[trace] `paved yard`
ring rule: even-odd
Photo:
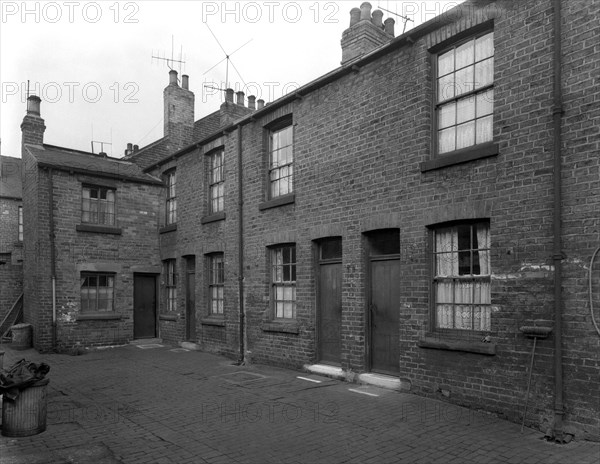
[[[438,401],[372,387],[364,387],[304,373],[263,366],[235,366],[230,360],[209,354],[165,346],[131,346],[94,351],[81,356],[51,354],[42,356],[33,350],[13,351],[5,346],[5,368],[22,357],[35,362],[43,361],[51,366],[48,395],[47,430],[35,436],[18,438],[0,437],[0,455],[2,464],[73,463],[349,463],[527,463],[599,463],[600,443],[582,442],[558,445],[543,441],[539,432],[527,429],[522,434],[518,425]]]

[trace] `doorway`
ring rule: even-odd
[[[393,375],[397,375],[399,371],[399,313],[400,291],[400,238],[398,229],[386,229],[367,234],[368,266],[368,291],[367,318],[370,338],[369,351],[369,358],[371,371]]]
[[[186,256],[186,277],[185,281],[186,289],[186,331],[185,335],[187,341],[196,341],[196,325],[195,302],[195,296],[196,292],[195,283],[195,256]]]
[[[342,238],[337,237],[323,240],[318,243],[318,337],[318,354],[320,362],[335,364],[341,363],[341,327],[342,305]]]
[[[133,331],[134,339],[147,338],[152,338],[156,337],[156,303],[157,299],[156,290],[156,276],[147,274],[134,274],[134,315],[133,313],[134,324]]]

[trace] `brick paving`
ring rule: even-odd
[[[3,464],[72,463],[289,463],[482,463],[594,463],[600,462],[600,443],[574,442],[558,445],[543,441],[538,431],[526,429],[521,434],[519,425],[442,402],[373,387],[360,386],[304,373],[264,366],[236,366],[230,360],[210,354],[164,346],[144,349],[132,345],[89,352],[81,356],[52,354],[42,355],[33,350],[14,351],[5,346],[5,368],[21,358],[50,364],[48,397],[47,430],[36,436],[0,439],[0,460]]]

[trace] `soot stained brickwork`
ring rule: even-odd
[[[167,343],[194,342],[199,348],[243,360],[298,368],[306,364],[327,363],[339,366],[348,374],[374,372],[396,376],[413,392],[522,421],[533,340],[521,328],[548,328],[550,333],[537,341],[526,423],[548,432],[554,425],[556,350],[554,224],[554,117],[560,115],[561,126],[562,356],[565,430],[580,437],[598,438],[598,337],[591,320],[588,292],[589,260],[600,244],[600,205],[598,71],[598,4],[578,1],[562,2],[561,64],[554,55],[554,6],[549,2],[470,1],[394,39],[393,26],[365,5],[351,12],[351,26],[344,34],[343,66],[265,107],[229,90],[219,110],[198,121],[193,120],[194,99],[185,77],[180,88],[173,70],[165,94],[165,137],[125,158],[144,169],[146,181],[115,180],[117,193],[124,196],[121,235],[82,235],[77,229],[80,180],[67,170],[54,171],[59,297],[62,322],[58,335],[65,343],[100,344],[107,340],[126,341],[134,335],[132,269],[157,274],[156,333]],[[26,205],[25,276],[26,301],[50,303],[48,190],[51,172],[36,165],[35,155],[24,155],[24,201]],[[123,303],[117,320],[79,321],[76,316],[78,292],[73,246],[88,247],[108,255],[90,257],[101,270],[114,269],[117,295]],[[25,310],[41,346],[47,346],[52,335],[48,309],[34,312],[31,305]],[[452,51],[456,82],[480,89],[460,88],[446,100],[442,55]],[[41,145],[39,111],[24,122],[26,143]],[[473,44],[473,83],[460,78],[462,51]],[[463,148],[439,155],[446,140],[436,131],[454,129]],[[562,72],[560,108],[556,107],[554,77],[558,65]],[[592,297],[597,300],[600,259],[592,267]],[[176,181],[170,191],[158,184],[172,176]],[[43,266],[33,267],[34,254],[44,255]],[[215,153],[222,153],[223,167],[215,169]],[[479,138],[468,142],[470,123]],[[447,116],[453,104],[462,109]]]

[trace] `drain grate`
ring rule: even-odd
[[[266,376],[259,374],[248,372],[240,371],[222,375],[220,377],[227,382],[232,384],[241,385],[253,382],[267,378]]]
[[[143,345],[134,345],[141,349],[148,349],[159,348],[164,347],[164,345],[158,344],[147,344]]]

